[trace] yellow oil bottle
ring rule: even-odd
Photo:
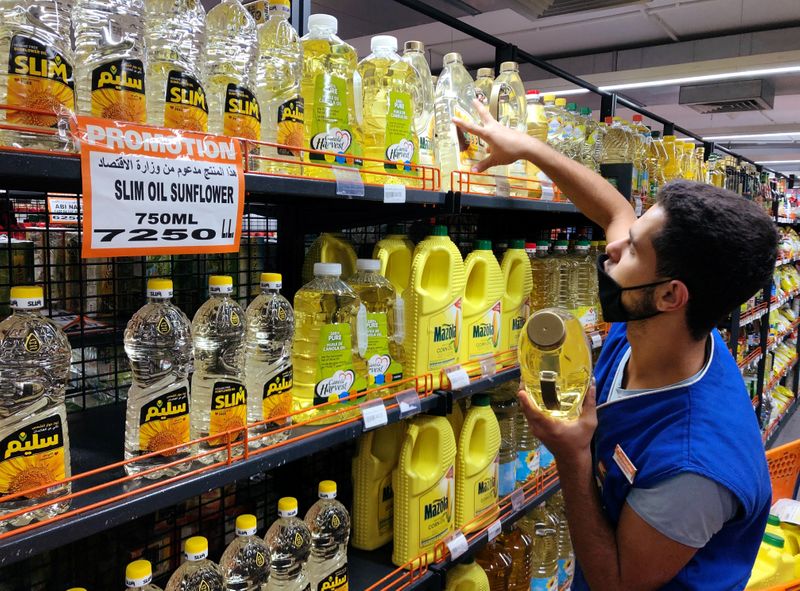
[[[745,589],[749,591],[754,591],[772,588],[783,583],[787,583],[795,579],[795,559],[784,550],[785,542],[783,537],[770,533],[765,533],[752,569],[750,578]]]
[[[681,153],[677,145],[676,138],[674,135],[663,135],[663,143],[666,159],[663,170],[667,183],[683,177],[683,173],[681,166]]]
[[[499,350],[503,352],[517,349],[521,330],[530,313],[530,294],[533,288],[533,282],[531,265],[523,240],[512,240],[502,259],[501,268],[505,288],[502,300],[500,338]],[[516,364],[516,358],[510,357],[503,365],[507,367]]]
[[[302,283],[309,283],[314,278],[314,265],[319,262],[326,263],[339,263],[342,268],[342,277],[348,278],[355,273],[357,256],[352,245],[341,233],[322,233],[310,246],[305,257],[302,270]]]
[[[402,298],[409,284],[414,250],[414,244],[406,235],[401,233],[398,228],[393,228],[388,235],[377,243],[373,251],[373,257],[381,262],[380,273],[390,281],[396,290],[398,298]]]
[[[461,359],[465,362],[496,354],[500,349],[500,344],[502,301],[504,290],[503,273],[492,251],[491,241],[486,240],[476,240],[473,251],[465,259],[466,285],[463,305],[465,345]]]
[[[421,554],[426,552],[428,565],[432,562],[434,545],[454,530],[454,481],[456,444],[451,427],[445,418],[432,416],[415,417],[409,423],[401,449],[397,468],[393,474],[392,483],[395,497],[394,543],[392,559],[395,565],[402,566]],[[412,562],[411,567],[420,566]]]
[[[476,563],[472,557],[449,569],[447,573],[445,591],[490,591],[489,580],[486,573],[480,565]]]

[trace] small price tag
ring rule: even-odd
[[[592,333],[591,338],[591,342],[593,350],[594,349],[600,348],[602,345],[602,336],[598,333]]]
[[[502,531],[502,524],[499,518],[491,524],[490,524],[487,530],[488,537],[488,541],[491,542],[499,536]]]
[[[334,167],[332,169],[336,182],[336,195],[362,197],[365,195],[363,181],[360,173],[357,169],[346,167]]]
[[[377,399],[363,403],[359,405],[362,414],[364,425],[364,430],[367,431],[380,427],[388,423],[388,418],[385,405],[382,400]]]
[[[497,364],[494,357],[488,357],[481,360],[480,364],[481,368],[481,376],[484,378],[496,375],[497,368]]]
[[[470,385],[470,379],[467,371],[459,366],[453,366],[453,367],[446,369],[445,372],[451,384],[451,390],[457,390],[462,389]]]
[[[509,179],[502,175],[495,175],[496,196],[499,198],[508,198],[510,195],[510,186]]]
[[[518,488],[511,493],[510,498],[512,507],[515,512],[517,512],[521,510],[525,502],[525,498],[524,489]]]
[[[464,554],[469,548],[467,540],[462,532],[458,531],[452,535],[445,543],[450,553],[452,560],[455,560]]]
[[[384,203],[406,203],[406,186],[399,184],[386,184],[384,187]]]
[[[641,197],[637,196],[634,199],[634,204],[635,214],[637,218],[642,216],[643,209],[643,203]]]
[[[396,399],[399,407],[401,419],[421,413],[421,403],[418,392],[414,389],[410,389],[405,391],[401,392],[396,395]]]

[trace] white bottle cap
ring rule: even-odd
[[[333,29],[335,34],[338,30],[338,22],[337,18],[331,15],[323,14],[313,14],[308,17],[308,29],[310,30],[316,27],[319,28]]]
[[[342,270],[340,263],[315,263],[314,268],[314,276],[341,276]]]
[[[396,37],[388,35],[379,35],[371,37],[371,51],[375,51],[379,49],[386,49],[397,52],[398,42]]]
[[[365,271],[376,272],[380,271],[381,262],[377,259],[358,259],[356,265],[357,271]]]

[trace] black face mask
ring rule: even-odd
[[[643,314],[631,314],[624,306],[622,302],[622,292],[638,290],[659,285],[673,280],[667,279],[651,283],[628,287],[622,287],[604,270],[605,262],[610,258],[606,253],[598,256],[597,265],[599,296],[604,322],[626,322],[646,319],[661,314],[658,310]]]

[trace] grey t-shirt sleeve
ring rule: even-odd
[[[627,497],[627,503],[643,520],[666,537],[690,547],[701,548],[721,529],[726,522],[734,518],[739,508],[739,503],[735,496],[729,489],[710,479],[694,473],[683,473],[658,483],[654,488],[632,488]]]

